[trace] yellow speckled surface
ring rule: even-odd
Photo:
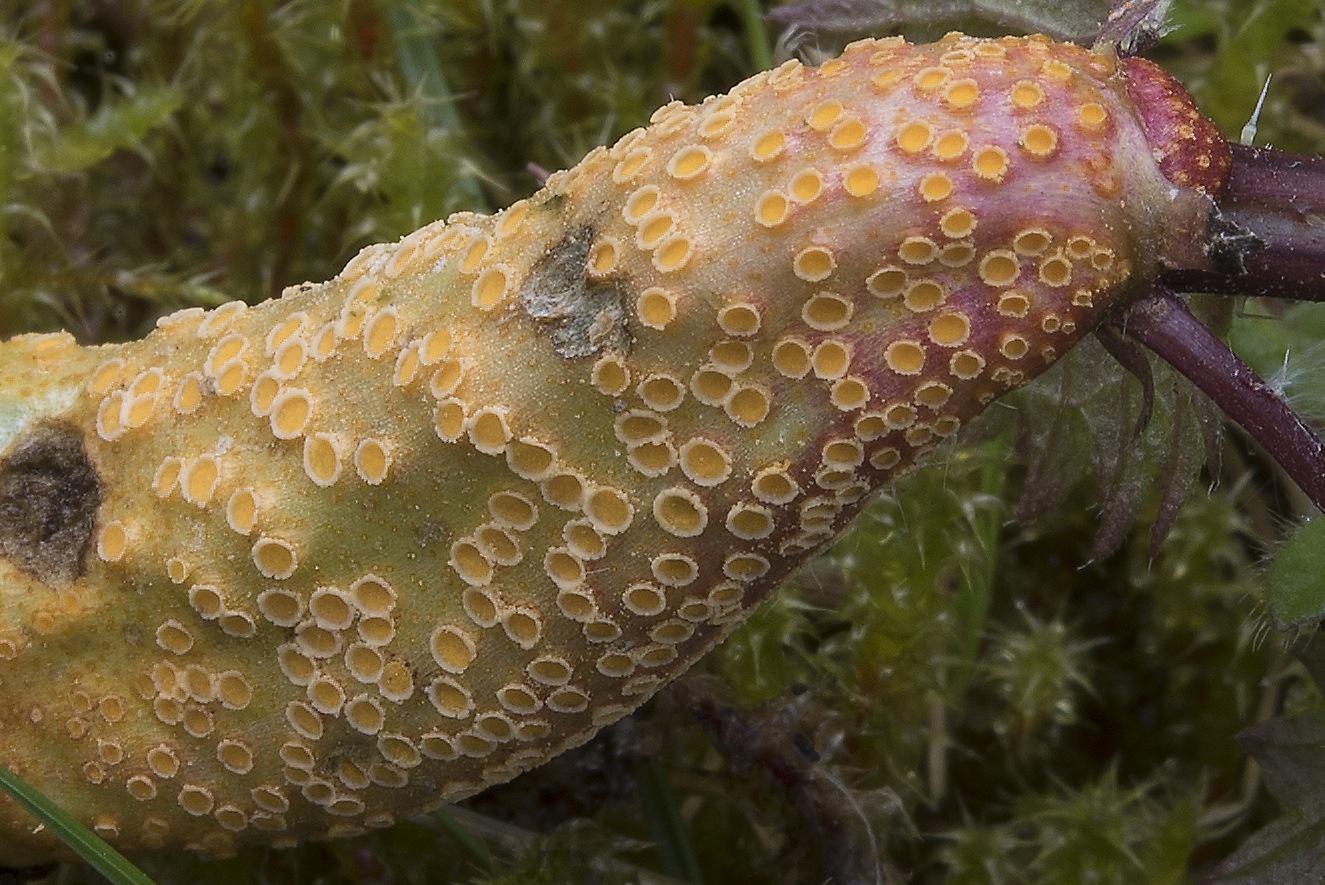
[[[65,336],[26,336],[0,348],[6,506],[26,507],[21,472],[49,481],[81,456],[97,482],[65,485],[62,542],[8,537],[0,569],[0,760],[123,848],[178,846],[223,856],[242,844],[352,834],[511,779],[628,713],[715,643],[848,521],[870,490],[908,468],[998,396],[1041,372],[1151,269],[1135,244],[1164,224],[1169,192],[1111,57],[1034,38],[985,41],[956,35],[930,46],[865,41],[815,70],[790,62],[698,107],[665,106],[652,123],[551,179],[543,191],[493,217],[457,216],[361,254],[335,279],[248,309],[241,303],[174,314],[142,342],[83,350]],[[60,852],[8,799],[0,799],[0,864],[27,864]]]

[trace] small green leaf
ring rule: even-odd
[[[1296,885],[1320,885],[1325,882],[1325,867],[1317,847],[1325,840],[1325,823],[1294,815],[1278,819],[1255,834],[1231,857],[1221,867],[1210,885],[1280,885],[1287,882]]]
[[[153,885],[152,880],[129,861],[40,792],[0,764],[0,785],[25,809],[114,885]]]
[[[1289,809],[1285,815],[1258,832],[1221,865],[1213,881],[1214,885],[1270,885],[1289,882],[1302,884],[1325,883],[1325,760],[1325,714],[1314,712],[1291,718],[1270,720],[1245,729],[1238,739],[1262,768],[1268,792]]]
[[[1325,712],[1313,711],[1298,716],[1273,719],[1249,727],[1238,735],[1238,740],[1261,767],[1267,789],[1282,804],[1315,820],[1325,820]]]
[[[1325,618],[1325,519],[1317,519],[1303,524],[1278,551],[1267,575],[1267,600],[1271,616],[1281,629],[1299,626]]]

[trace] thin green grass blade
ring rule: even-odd
[[[114,849],[36,789],[0,764],[0,785],[25,809],[114,885],[154,885],[151,879]]]
[[[962,698],[973,674],[988,622],[996,573],[998,541],[1002,526],[1002,513],[986,507],[976,516],[975,527],[980,553],[975,563],[965,558],[962,562],[962,579],[958,590],[957,610],[961,644],[960,660],[950,678],[954,690],[950,697]],[[980,472],[982,496],[987,500],[1002,500],[1006,490],[1007,478],[1004,462],[1010,446],[1010,435],[1006,433],[984,445],[983,453],[988,459]]]
[[[703,879],[693,844],[685,824],[681,817],[675,796],[664,768],[657,764],[648,764],[635,774],[641,797],[643,816],[654,843],[659,863],[664,873],[683,882],[701,885]]]
[[[773,67],[771,50],[767,29],[758,0],[740,0],[738,10],[741,20],[743,34],[753,70],[766,70]]]
[[[455,106],[455,100],[442,69],[435,47],[419,20],[419,14],[411,5],[397,4],[387,8],[386,19],[395,47],[402,76],[408,88],[421,98],[419,111],[430,126],[440,127],[461,141],[467,138],[465,126]],[[476,175],[470,174],[461,180],[459,186],[468,205],[474,212],[491,211]]]
[[[495,875],[499,872],[497,863],[486,843],[469,831],[443,805],[430,813],[431,817],[440,824],[463,845],[483,872],[489,875]]]

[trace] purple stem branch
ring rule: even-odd
[[[1240,359],[1224,343],[1191,314],[1182,298],[1167,288],[1157,287],[1113,323],[1128,335],[1134,336],[1194,383],[1269,452],[1319,509],[1325,510],[1325,446],[1302,420]]]
[[[1325,159],[1292,154],[1270,149],[1232,145],[1233,161],[1229,183],[1215,200],[1223,220],[1237,227],[1217,226],[1219,230],[1208,244],[1217,267],[1212,270],[1171,270],[1163,273],[1159,281],[1173,290],[1254,296],[1264,295],[1311,301],[1325,301]],[[1260,245],[1244,252],[1233,233],[1238,228],[1255,236]]]

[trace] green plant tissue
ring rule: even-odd
[[[1297,529],[1280,549],[1271,566],[1267,578],[1267,601],[1272,617],[1281,628],[1301,626],[1325,617],[1325,519],[1316,519],[1307,522]]]

